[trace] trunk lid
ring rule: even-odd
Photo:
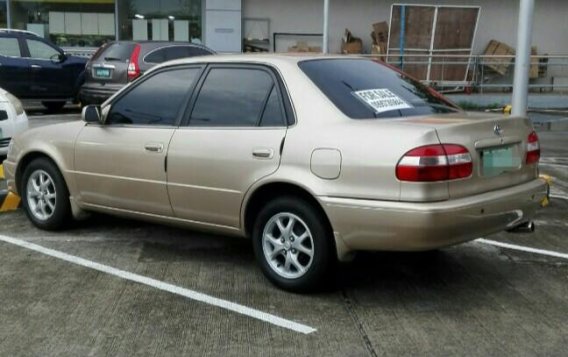
[[[538,169],[536,164],[526,165],[527,142],[529,134],[534,130],[528,118],[520,117],[505,117],[500,115],[469,113],[456,113],[433,117],[417,117],[406,119],[409,124],[429,126],[435,129],[441,144],[458,144],[466,147],[472,156],[473,164],[473,174],[468,178],[449,181],[448,188],[450,198],[458,198],[491,191],[527,182],[538,176]]]

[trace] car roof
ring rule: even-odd
[[[184,58],[166,62],[156,67],[163,67],[167,66],[206,62],[211,63],[259,63],[276,64],[280,63],[295,64],[299,62],[310,60],[339,59],[363,59],[366,57],[349,55],[331,55],[308,53],[281,53],[277,54],[271,53],[267,53],[261,54],[256,53],[252,54],[220,54],[208,56],[204,56]]]
[[[0,28],[0,34],[9,34],[25,36],[34,37],[40,37],[40,36],[33,32],[24,30],[12,29]]]

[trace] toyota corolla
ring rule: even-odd
[[[528,224],[546,196],[546,183],[538,178],[539,140],[528,118],[465,113],[442,96],[401,73],[369,59],[351,57],[236,55],[188,59],[165,63],[153,69],[99,106],[84,107],[83,120],[31,130],[14,138],[5,166],[9,189],[21,195],[26,215],[38,228],[56,230],[92,211],[251,238],[255,254],[265,276],[281,288],[297,291],[311,290],[324,283],[338,261],[348,260],[355,251],[370,250],[408,251],[436,249]]]

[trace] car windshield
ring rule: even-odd
[[[318,59],[299,62],[299,67],[335,105],[347,116],[354,119],[385,118],[402,117],[446,113],[457,112],[459,108],[432,89],[409,77],[384,65],[369,59]]]

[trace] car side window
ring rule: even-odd
[[[226,126],[231,127],[240,126],[249,127],[258,125],[268,97],[274,85],[274,81],[269,73],[261,69],[245,68],[212,68],[205,79],[194,105],[189,124],[191,126]]]
[[[112,105],[106,121],[107,124],[158,125],[164,125],[168,126],[175,125],[178,113],[201,70],[200,68],[182,68],[178,69],[169,70],[157,73],[145,80],[121,97]]]
[[[285,117],[283,113],[280,98],[276,86],[273,86],[269,96],[263,113],[260,124],[262,126],[274,127],[275,126],[285,126]]]
[[[0,55],[4,56],[17,57],[21,57],[21,53],[18,40],[17,38],[0,37]]]
[[[61,54],[60,52],[43,42],[35,40],[27,39],[26,38],[26,42],[30,53],[30,57],[36,59],[45,59],[47,60],[53,58],[53,56]]]
[[[165,61],[166,59],[165,54],[166,48],[161,48],[153,51],[144,58],[144,62],[149,63],[161,63]]]

